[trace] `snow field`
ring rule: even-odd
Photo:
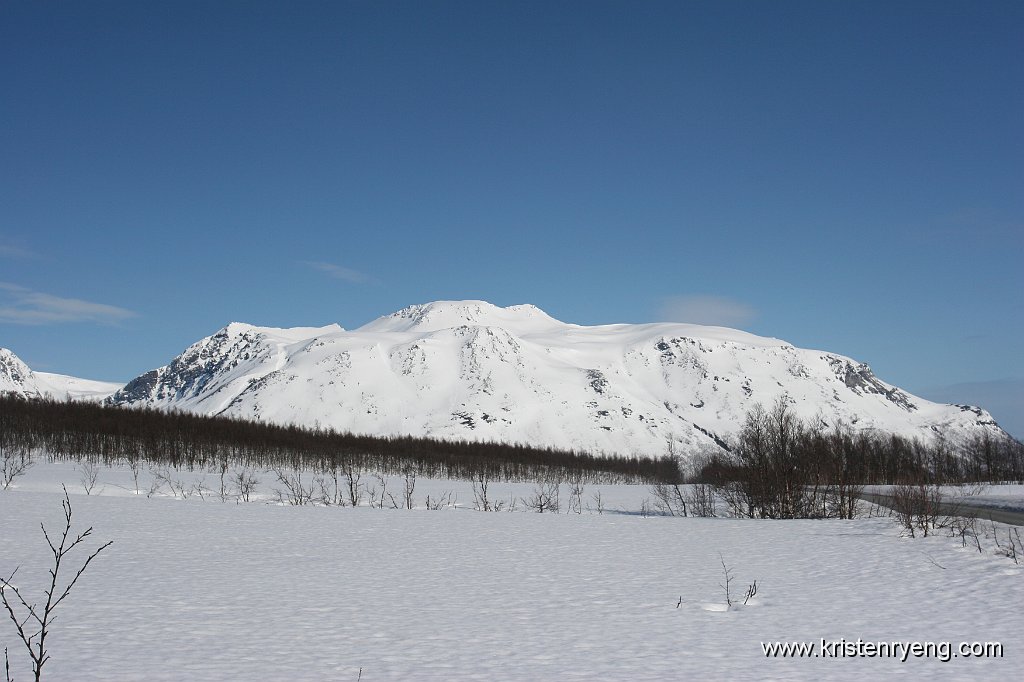
[[[362,680],[478,680],[861,679],[868,677],[915,679],[1015,679],[1023,666],[1019,635],[1024,625],[1022,569],[1007,559],[984,555],[945,535],[907,540],[888,518],[847,521],[772,521],[651,517],[623,513],[583,514],[482,513],[463,508],[437,511],[237,504],[211,499],[137,496],[122,489],[126,469],[102,469],[95,494],[84,496],[73,464],[38,464],[10,490],[0,493],[0,572],[21,566],[16,584],[40,593],[47,563],[40,521],[55,529],[61,523],[60,481],[68,484],[78,530],[94,525],[94,546],[112,538],[115,544],[94,562],[58,613],[46,675],[50,680],[356,680],[362,667]],[[1004,645],[1003,659],[930,659],[767,659],[760,642],[858,639],[873,641],[998,641]],[[733,571],[735,593],[756,578],[760,590],[750,605],[725,609],[720,555]],[[7,620],[0,623],[0,645],[10,647],[14,679],[27,679],[26,659]],[[644,487],[610,486],[601,488],[617,505],[635,510],[648,493]],[[472,504],[468,484],[451,481],[419,482],[417,500],[433,486],[457,489],[460,505]]]

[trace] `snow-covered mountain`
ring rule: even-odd
[[[32,370],[11,351],[0,347],[0,393],[12,393],[24,397],[40,397],[41,395]]]
[[[65,375],[33,371],[16,355],[8,349],[0,348],[0,394],[13,394],[28,398],[50,397],[59,400],[71,399],[78,400],[104,400],[124,386],[119,383],[96,381],[77,378]]]
[[[980,408],[928,402],[877,379],[867,365],[832,353],[797,348],[783,341],[725,328],[672,323],[583,326],[559,322],[531,304],[501,308],[482,301],[439,302],[409,307],[348,332],[340,327],[277,329],[233,323],[194,344],[167,365],[139,376],[109,398],[113,404],[165,406],[197,412],[332,428],[359,433],[409,435],[516,442],[628,454],[663,454],[670,440],[685,448],[718,443],[736,430],[755,402],[768,406],[784,395],[800,417],[926,438],[943,429],[953,439],[988,431],[1003,434],[990,415]]]

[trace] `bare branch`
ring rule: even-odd
[[[55,543],[44,524],[40,524],[45,539],[53,557],[52,567],[48,569],[49,585],[43,592],[47,599],[41,607],[28,601],[20,589],[11,582],[18,571],[18,567],[6,578],[0,578],[0,599],[6,611],[31,659],[34,679],[39,682],[44,665],[51,659],[46,646],[46,641],[51,628],[56,619],[55,609],[69,594],[86,569],[97,556],[114,542],[109,541],[90,553],[69,582],[64,587],[59,587],[62,564],[67,554],[91,536],[92,526],[76,536],[74,540],[68,543],[72,525],[72,508],[69,496],[65,487],[62,504],[65,520],[59,543]],[[10,593],[16,597],[16,601],[11,600]],[[33,620],[36,625],[28,627]],[[10,680],[8,661],[8,680]]]

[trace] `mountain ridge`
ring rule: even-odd
[[[686,451],[724,445],[754,404],[768,405],[785,398],[798,416],[828,428],[843,422],[851,427],[927,439],[940,433],[956,442],[983,433],[1006,437],[988,412],[976,406],[933,403],[878,379],[868,365],[835,353],[799,348],[787,342],[728,328],[665,322],[587,326],[561,322],[531,304],[501,307],[482,301],[440,301],[409,306],[349,331],[335,324],[318,327],[275,328],[232,322],[191,345],[167,364],[141,374],[123,386],[34,372],[10,351],[0,350],[0,391],[33,397],[103,400],[114,405],[149,406],[378,435],[403,435],[494,441],[623,454],[660,455],[672,447]]]
[[[482,301],[437,301],[407,307],[349,331],[335,325],[281,329],[233,323],[195,343],[166,365],[138,376],[109,398],[111,404],[156,406],[378,435],[408,435],[511,442],[627,454],[663,454],[671,443],[682,448],[717,447],[739,428],[748,409],[758,402],[767,405],[785,396],[799,416],[830,426],[843,422],[857,429],[872,429],[927,439],[939,431],[964,439],[986,430],[1003,435],[990,414],[978,407],[934,404],[877,378],[867,364],[834,353],[798,348],[787,342],[728,328],[672,323],[585,326],[562,322],[528,303],[504,308]]]

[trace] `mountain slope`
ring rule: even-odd
[[[8,349],[0,348],[0,393],[9,393],[28,398],[40,398],[41,394],[32,371],[18,356]]]
[[[662,454],[671,440],[684,447],[716,444],[736,430],[750,407],[786,396],[797,415],[829,425],[841,420],[856,427],[927,438],[940,428],[956,439],[986,430],[1003,434],[989,414],[980,408],[933,404],[879,380],[866,365],[832,353],[797,348],[783,341],[725,328],[669,323],[588,327],[564,323],[529,305],[501,308],[482,301],[441,302],[409,307],[348,332],[338,327],[279,329],[233,323],[190,347],[168,365],[136,378],[109,399],[114,404],[158,406],[366,433],[495,440],[620,453]]]
[[[122,384],[76,378],[65,375],[33,371],[10,350],[0,347],[0,394],[13,394],[28,398],[39,398],[48,397],[60,400],[70,399],[81,400],[104,400],[123,387]]]

